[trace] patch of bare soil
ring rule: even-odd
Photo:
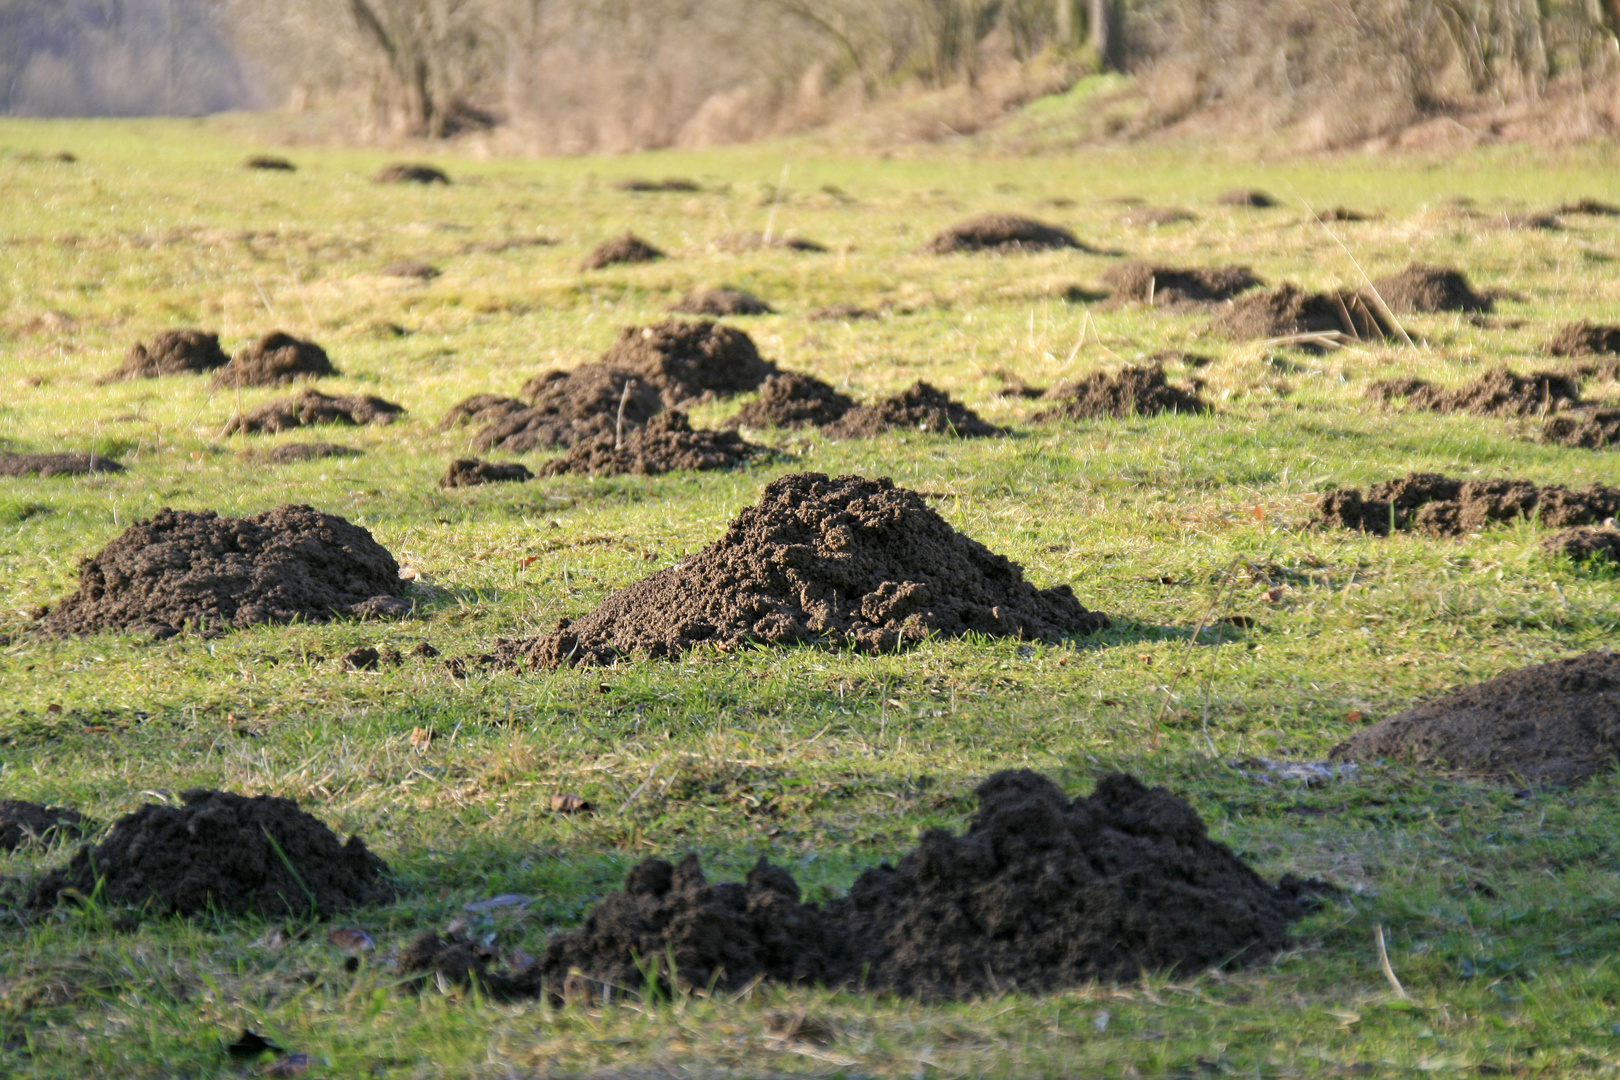
[[[1276,207],[1278,201],[1267,192],[1256,189],[1233,189],[1217,195],[1214,201],[1217,205],[1263,209]]]
[[[371,395],[327,395],[313,389],[306,389],[294,397],[272,401],[232,417],[224,429],[225,434],[279,432],[310,425],[336,423],[348,425],[389,424],[406,411],[403,407]]]
[[[434,167],[417,164],[394,164],[385,167],[373,176],[373,181],[380,184],[393,183],[438,184],[449,185],[451,180],[445,173]]]
[[[1014,215],[987,214],[958,223],[937,234],[924,248],[924,252],[934,254],[949,254],[963,252],[1011,253],[1069,248],[1082,249],[1082,245],[1069,230]]]
[[[1546,554],[1566,556],[1576,561],[1587,561],[1620,562],[1620,529],[1607,525],[1603,526],[1585,526],[1565,529],[1543,538],[1540,545]]]
[[[284,505],[246,519],[223,517],[212,511],[161,510],[155,517],[132,525],[94,556],[79,563],[79,590],[58,602],[42,621],[43,630],[54,635],[85,635],[109,629],[147,632],[162,638],[190,627],[207,637],[251,625],[328,621],[334,618],[408,614],[397,562],[364,528],[306,506]]]
[[[976,413],[926,382],[919,381],[899,394],[874,404],[857,406],[847,412],[837,421],[823,428],[823,432],[832,438],[870,438],[891,430],[912,430],[968,438],[1005,436],[1009,431],[984,420]]]
[[[463,399],[449,409],[434,430],[442,432],[464,425],[487,425],[528,409],[532,407],[524,401],[495,394],[476,394]]]
[[[1605,650],[1513,671],[1426,702],[1359,732],[1329,752],[1335,760],[1390,759],[1427,767],[1445,768],[1505,781],[1550,784],[1577,784],[1613,766],[1620,753],[1620,655]]]
[[[431,280],[442,275],[442,270],[422,261],[405,259],[392,262],[384,266],[379,272],[381,276],[412,279],[423,281]]]
[[[1620,216],[1620,206],[1588,198],[1559,205],[1549,212],[1556,216],[1589,216],[1612,217]]]
[[[643,425],[618,436],[611,430],[575,442],[564,457],[545,463],[540,474],[547,476],[567,475],[602,476],[625,475],[657,475],[674,471],[702,471],[736,468],[764,449],[746,442],[734,431],[692,430],[684,412],[669,410],[652,417]]]
[[[521,463],[495,463],[472,459],[458,459],[451,464],[438,485],[442,488],[468,487],[498,482],[526,482],[532,479],[534,474]]]
[[[216,371],[213,382],[216,387],[247,387],[280,385],[299,380],[338,375],[325,350],[317,344],[295,338],[276,330],[236,354],[230,362]]]
[[[1487,312],[1492,311],[1493,303],[1489,297],[1475,292],[1463,273],[1452,268],[1413,263],[1404,271],[1377,279],[1371,285],[1394,313]]]
[[[667,320],[654,326],[625,328],[601,358],[601,365],[625,370],[644,379],[658,389],[666,406],[675,407],[756,390],[768,376],[779,373],[774,364],[761,358],[751,338],[739,329],[706,321]]]
[[[1505,368],[1496,368],[1459,388],[1445,390],[1421,380],[1407,378],[1377,381],[1368,388],[1366,395],[1369,400],[1385,403],[1404,398],[1409,407],[1440,413],[1465,413],[1482,416],[1515,417],[1546,414],[1580,401],[1579,388],[1573,380],[1558,372],[1539,372],[1521,376]]]
[[[768,377],[761,386],[759,399],[747,404],[725,423],[725,427],[733,430],[743,427],[758,429],[773,428],[798,429],[811,426],[820,427],[834,423],[854,407],[854,401],[821,380],[804,374],[785,372]]]
[[[1375,338],[1383,335],[1381,323],[1360,296],[1350,293],[1307,293],[1291,283],[1284,283],[1275,290],[1238,296],[1215,314],[1210,325],[1212,329],[1236,341],[1244,341],[1336,333],[1358,338]]]
[[[1620,326],[1608,325],[1596,325],[1583,321],[1565,324],[1546,345],[1546,351],[1555,356],[1579,356],[1613,354],[1620,354]]]
[[[602,433],[621,435],[642,426],[665,407],[657,387],[650,379],[604,364],[584,364],[570,372],[548,371],[530,380],[520,392],[534,404],[520,410],[507,411],[489,422],[473,439],[474,446],[483,453],[497,449],[520,454],[538,448],[567,447]]]
[[[125,467],[118,462],[92,453],[47,453],[43,454],[0,454],[0,477],[17,477],[35,475],[42,477],[52,477],[64,475],[82,475],[94,473],[115,473],[125,471]]]
[[[1543,442],[1572,447],[1592,449],[1604,449],[1620,446],[1620,408],[1587,407],[1574,409],[1567,413],[1549,418],[1543,426],[1540,437]]]
[[[1417,473],[1371,486],[1364,492],[1356,488],[1333,489],[1319,497],[1315,525],[1353,529],[1380,536],[1390,535],[1391,530],[1415,530],[1441,536],[1463,536],[1494,522],[1506,522],[1535,515],[1544,527],[1558,528],[1599,523],[1620,513],[1620,489],[1597,484],[1576,491],[1557,484],[1540,488],[1525,480],[1458,480],[1435,474]]]
[[[256,170],[277,171],[283,171],[288,172],[295,171],[296,167],[292,162],[283,157],[267,155],[255,155],[247,158],[243,163],[243,167]]]
[[[353,448],[327,442],[311,442],[309,443],[287,443],[273,448],[264,454],[265,459],[272,464],[288,464],[332,458],[349,458],[362,456],[362,452]]]
[[[601,269],[611,265],[629,263],[641,263],[659,260],[665,258],[665,253],[631,233],[601,242],[585,257],[580,268],[586,271]]]
[[[1148,227],[1155,228],[1196,221],[1197,215],[1185,209],[1165,207],[1137,206],[1130,209],[1118,219],[1127,226]]]
[[[642,178],[629,178],[617,181],[612,185],[616,190],[639,193],[693,193],[701,190],[700,185],[689,179],[674,177],[669,177],[661,180],[653,180]]]
[[[755,296],[745,291],[729,289],[711,289],[690,293],[668,309],[672,312],[695,315],[722,316],[746,316],[768,314],[774,312],[770,306]]]
[[[153,915],[187,915],[208,913],[253,914],[267,918],[327,917],[350,908],[391,902],[396,894],[385,878],[389,868],[355,835],[343,843],[324,823],[300,809],[294,800],[270,796],[247,797],[222,791],[192,789],[181,794],[182,806],[149,803],[116,821],[100,845],[81,847],[67,866],[48,875],[30,891],[28,907],[54,907],[68,890],[106,906],[138,908]]]
[[[823,244],[791,234],[766,236],[763,232],[741,232],[727,235],[718,241],[717,246],[720,250],[735,253],[743,253],[770,248],[796,251],[804,253],[823,253],[828,250]]]
[[[193,374],[216,370],[228,364],[230,359],[220,347],[217,335],[193,329],[162,331],[149,343],[137,343],[132,346],[119,366],[99,381],[104,383],[177,374]]]
[[[1241,293],[1264,284],[1248,267],[1230,266],[1190,269],[1158,266],[1133,261],[1113,266],[1103,274],[1102,282],[1112,290],[1110,304],[1137,303],[1148,304],[1174,311],[1196,310],[1227,301]]]
[[[810,321],[848,321],[869,320],[878,318],[878,313],[849,303],[836,303],[811,311],[807,317]]]
[[[1540,231],[1561,231],[1564,226],[1562,221],[1556,214],[1543,212],[1505,213],[1494,220],[1503,228],[1517,230]]]
[[[1164,412],[1198,414],[1210,412],[1212,408],[1194,392],[1167,384],[1162,368],[1129,366],[1116,373],[1096,372],[1078,381],[1061,383],[1046,392],[1042,399],[1061,403],[1036,413],[1032,418],[1036,423],[1067,419],[1090,419],[1156,415]]]
[[[0,851],[10,852],[26,845],[49,845],[66,836],[76,836],[81,832],[83,816],[73,809],[13,799],[0,799]]]

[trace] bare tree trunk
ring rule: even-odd
[[[1091,0],[1091,32],[1100,68],[1104,71],[1124,72],[1125,67],[1125,40],[1121,4],[1121,0]]]

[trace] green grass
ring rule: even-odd
[[[358,831],[395,869],[404,898],[356,917],[380,946],[354,974],[320,928],[284,943],[253,919],[158,921],[121,931],[112,912],[70,912],[0,925],[0,1076],[241,1076],[221,1045],[249,1026],[316,1060],[311,1076],[761,1075],[1150,1077],[1458,1074],[1608,1077],[1618,1071],[1620,778],[1538,793],[1375,766],[1312,789],[1265,777],[1260,758],[1318,759],[1359,724],[1500,670],[1613,643],[1620,625],[1620,577],[1545,559],[1528,522],[1460,541],[1367,538],[1305,528],[1316,491],[1415,470],[1620,484],[1616,455],[1545,447],[1505,421],[1388,414],[1362,404],[1366,382],[1402,372],[1453,382],[1495,361],[1528,367],[1563,320],[1613,316],[1620,225],[1576,217],[1562,233],[1520,233],[1449,213],[1447,199],[1533,208],[1611,190],[1615,153],[1492,150],[1445,162],[1342,158],[1257,165],[1215,152],[1159,148],[1025,159],[938,148],[895,160],[843,156],[806,141],[709,152],[530,161],[437,157],[456,182],[446,189],[377,188],[366,177],[395,154],[293,147],[294,175],[238,169],[253,145],[235,122],[3,122],[0,134],[0,439],[14,451],[97,450],[130,466],[123,475],[0,484],[0,795],[74,804],[100,822],[197,784],[292,796],[342,832]],[[524,915],[477,927],[534,953],[550,931],[574,924],[638,857],[697,850],[716,876],[770,855],[822,897],[934,826],[962,828],[986,772],[1027,764],[1082,792],[1099,772],[1121,767],[1182,793],[1263,874],[1319,874],[1351,894],[1299,926],[1298,948],[1261,967],[939,1007],[786,989],[561,1011],[399,991],[387,961],[405,941],[499,892],[535,897]],[[451,655],[542,629],[711,540],[772,476],[801,469],[879,474],[930,492],[951,523],[1116,618],[1111,632],[1061,646],[953,640],[878,659],[804,649],[457,682],[434,662],[354,674],[337,661],[356,644],[433,645]],[[754,290],[782,313],[740,322],[773,360],[873,396],[926,376],[1018,435],[975,444],[915,435],[836,444],[780,432],[781,458],[733,474],[537,482],[445,493],[434,482],[469,437],[432,431],[445,408],[473,391],[512,392],[538,370],[593,359],[623,326],[649,322],[689,287],[726,284]],[[72,590],[77,560],[161,505],[244,513],[302,501],[362,523],[431,584],[424,617],[404,623],[261,628],[213,640],[45,639],[28,632],[30,610]],[[1238,262],[1315,288],[1358,281],[1353,264],[1305,206],[1377,210],[1378,220],[1333,229],[1369,273],[1420,259],[1463,266],[1479,286],[1508,291],[1494,322],[1414,316],[1417,350],[1372,346],[1321,356],[1226,343],[1193,317],[1092,309],[1065,294],[1095,285],[1114,255],[926,258],[915,250],[936,228],[982,209],[1023,212],[1067,225],[1096,247],[1170,263]],[[367,455],[264,470],[238,452],[300,437],[222,437],[228,415],[277,391],[211,392],[200,378],[96,385],[133,340],[188,323],[220,330],[228,351],[276,326],[320,340],[345,374],[322,388],[377,393],[411,410],[393,427],[320,433]],[[1198,354],[1217,415],[1032,427],[998,372],[1043,384],[1167,349]],[[578,274],[585,250],[628,227],[677,256],[661,264]],[[717,254],[715,238],[768,225],[823,241],[830,254]],[[1199,221],[1155,230],[1120,225],[1121,196],[1193,208]],[[627,195],[610,186],[626,175],[695,177],[701,194]],[[893,308],[875,323],[810,323],[805,313],[835,300]],[[1238,184],[1268,188],[1285,206],[1261,213],[1214,207],[1213,195]],[[772,1017],[803,1011],[823,1023],[822,1041],[777,1040]],[[1188,647],[1205,613],[1251,615],[1253,627]],[[378,277],[380,266],[410,256],[445,270],[427,285]],[[67,849],[5,856],[0,875],[27,878]],[[461,255],[468,243],[534,234],[555,244]],[[1395,996],[1375,958],[1378,925],[1410,1001]],[[597,813],[553,816],[550,794],[581,793]],[[30,158],[59,148],[78,154],[75,166]]]

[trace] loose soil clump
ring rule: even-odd
[[[391,423],[405,411],[403,407],[374,396],[366,395],[327,395],[313,389],[307,389],[295,397],[272,401],[232,417],[224,429],[225,434],[279,432],[312,425],[333,423],[354,426]]]
[[[1268,193],[1257,189],[1233,189],[1216,196],[1215,203],[1224,206],[1262,209],[1275,207],[1277,203],[1276,199]]]
[[[339,374],[322,347],[312,342],[300,340],[277,330],[265,336],[240,352],[216,372],[212,383],[217,387],[248,387],[282,385],[301,379],[311,379]]]
[[[394,164],[385,167],[373,176],[373,181],[380,184],[395,183],[437,184],[450,185],[450,179],[445,173],[434,167],[417,164]]]
[[[705,471],[736,468],[764,449],[745,441],[734,431],[693,430],[685,413],[673,409],[653,416],[646,424],[617,437],[612,430],[575,442],[564,457],[546,463],[540,472],[546,476],[568,475],[597,476],[630,475],[658,475],[674,471]]]
[[[1358,338],[1375,338],[1383,335],[1381,323],[1360,297],[1354,294],[1309,294],[1289,282],[1273,290],[1239,296],[1215,315],[1211,328],[1236,341],[1292,337],[1297,335],[1343,333]]]
[[[1112,290],[1111,303],[1116,306],[1125,303],[1150,304],[1173,311],[1195,310],[1230,300],[1238,294],[1264,284],[1248,267],[1232,266],[1191,269],[1156,266],[1141,262],[1129,262],[1110,268],[1101,280]]]
[[[1605,650],[1513,671],[1426,702],[1365,729],[1332,749],[1329,757],[1339,760],[1391,759],[1425,767],[1447,768],[1503,781],[1574,785],[1612,767],[1620,752],[1620,655]]]
[[[243,167],[256,170],[279,171],[291,172],[296,170],[295,164],[283,157],[266,155],[257,155],[248,157],[243,163]]]
[[[268,451],[265,456],[271,464],[289,464],[331,458],[348,458],[361,456],[363,452],[353,448],[326,442],[314,442],[310,443],[289,443],[278,446]]]
[[[1544,414],[1578,402],[1580,398],[1578,385],[1565,375],[1555,372],[1537,372],[1523,377],[1504,367],[1487,372],[1468,384],[1452,390],[1445,390],[1418,379],[1381,380],[1372,384],[1365,395],[1369,400],[1386,403],[1403,397],[1410,407],[1443,414],[1464,413],[1481,416],[1518,417]]]
[[[125,471],[125,467],[118,462],[92,453],[48,453],[44,454],[0,454],[0,477],[17,477],[35,475],[42,477],[52,477],[64,475],[84,475],[94,473],[117,473]]]
[[[668,309],[672,312],[695,315],[722,316],[749,316],[773,313],[773,308],[755,296],[744,291],[728,289],[713,289],[691,293]]]
[[[156,915],[188,915],[215,912],[257,915],[266,918],[327,917],[351,908],[391,902],[396,895],[384,877],[389,868],[355,835],[344,844],[322,821],[299,809],[295,800],[270,796],[247,797],[223,791],[196,789],[183,792],[181,807],[149,803],[117,820],[100,845],[81,847],[66,867],[51,873],[30,891],[28,907],[54,907],[69,889],[104,906],[135,907]]]
[[[913,430],[969,438],[1005,436],[1009,431],[984,420],[976,413],[926,382],[919,381],[899,394],[875,404],[858,406],[845,413],[842,418],[822,430],[832,438],[863,438],[874,437],[890,430]]]
[[[717,245],[721,250],[736,253],[743,253],[771,248],[789,250],[806,253],[825,253],[828,249],[823,245],[814,241],[793,235],[774,235],[767,238],[764,233],[744,232],[731,234],[721,239]]]
[[[47,633],[64,636],[92,634],[104,630],[142,631],[164,639],[190,626],[207,637],[256,624],[277,624],[408,613],[397,562],[365,529],[307,506],[285,505],[246,519],[223,517],[212,511],[177,511],[165,508],[151,519],[133,524],[94,556],[79,563],[79,590],[57,603],[41,623]]]
[[[806,427],[823,427],[834,423],[855,407],[853,400],[821,380],[801,373],[782,372],[767,378],[761,386],[759,399],[747,404],[724,425],[729,429],[745,427],[758,429],[771,428],[800,429]]]
[[[520,392],[533,404],[514,411],[500,405],[502,413],[474,436],[473,444],[481,453],[499,449],[518,454],[538,448],[570,447],[583,440],[606,433],[620,436],[645,424],[665,407],[655,384],[648,379],[604,364],[584,364],[570,372],[550,371],[530,380]]]
[[[453,462],[440,482],[440,488],[469,487],[498,482],[528,482],[535,475],[521,463],[494,463],[473,459],[460,459]]]
[[[939,255],[966,252],[1011,253],[1069,248],[1084,249],[1082,245],[1069,230],[1014,215],[987,214],[958,223],[937,234],[924,248],[924,252]]]
[[[1116,373],[1097,372],[1074,383],[1061,383],[1045,393],[1042,399],[1062,403],[1036,413],[1032,419],[1037,423],[1068,419],[1091,419],[1157,415],[1163,412],[1197,414],[1210,413],[1211,407],[1195,393],[1167,384],[1162,368],[1156,366],[1148,368],[1129,366]]]
[[[29,844],[49,845],[65,836],[77,836],[82,830],[83,816],[73,809],[11,799],[0,799],[0,851],[10,852]]]
[[[657,388],[665,404],[672,408],[758,389],[765,379],[779,372],[774,364],[761,358],[751,338],[741,330],[707,321],[668,320],[650,327],[626,327],[601,358],[600,364],[635,374]]]
[[[741,512],[721,538],[687,560],[615,593],[590,613],[542,638],[498,643],[496,658],[518,667],[607,664],[631,655],[670,660],[701,644],[731,650],[752,644],[781,645],[811,643],[878,654],[913,645],[930,635],[961,636],[972,633],[1052,642],[1067,634],[1087,634],[1110,626],[1107,617],[1082,607],[1067,584],[1040,590],[1025,582],[1021,567],[953,529],[920,495],[882,479],[804,473],[785,476],[767,485],[758,504]]]
[[[1558,356],[1578,356],[1612,354],[1620,354],[1620,326],[1608,325],[1595,325],[1584,321],[1570,323],[1561,328],[1545,348],[1550,354]]]
[[[1463,536],[1494,522],[1507,522],[1534,514],[1543,526],[1557,528],[1597,523],[1620,513],[1620,489],[1597,484],[1576,491],[1557,484],[1541,487],[1523,480],[1457,480],[1437,474],[1416,473],[1372,486],[1364,492],[1356,488],[1332,489],[1318,500],[1316,525],[1345,528],[1385,537],[1393,530],[1414,530],[1440,536]]]
[[[416,260],[398,260],[383,267],[379,272],[381,276],[414,279],[426,282],[442,275],[442,271],[427,263]]]
[[[1620,408],[1583,408],[1548,419],[1542,428],[1541,440],[1547,443],[1587,449],[1603,449],[1620,446]]]
[[[464,399],[451,407],[434,429],[441,432],[463,425],[486,425],[531,408],[527,402],[497,394],[477,394]]]
[[[581,269],[587,271],[601,269],[611,265],[627,263],[645,263],[665,258],[665,253],[631,233],[627,233],[622,236],[605,241],[597,245],[587,256],[581,265]]]
[[[1396,313],[1489,312],[1494,305],[1488,296],[1475,293],[1464,273],[1452,268],[1412,263],[1405,271],[1375,280],[1371,288]]]
[[[1610,526],[1595,527],[1586,526],[1562,530],[1543,538],[1540,546],[1547,555],[1566,556],[1576,561],[1587,561],[1620,562],[1620,529]]]
[[[162,331],[149,343],[138,342],[131,347],[119,367],[101,379],[103,383],[178,374],[194,374],[217,370],[228,364],[231,358],[221,349],[217,335],[194,329]]]

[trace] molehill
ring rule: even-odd
[[[381,184],[400,183],[433,184],[450,185],[450,178],[439,169],[426,165],[401,163],[389,165],[378,171],[373,177],[373,182]]]
[[[1357,338],[1377,338],[1384,334],[1382,323],[1363,299],[1355,293],[1308,293],[1291,283],[1285,283],[1273,290],[1241,295],[1217,312],[1211,322],[1212,329],[1236,341],[1244,341],[1300,335],[1342,333]]]
[[[1364,492],[1356,488],[1332,489],[1318,500],[1316,525],[1354,529],[1379,536],[1410,529],[1442,536],[1463,536],[1494,522],[1504,522],[1535,515],[1542,526],[1560,528],[1597,523],[1620,513],[1620,489],[1597,484],[1576,491],[1556,484],[1540,487],[1527,481],[1508,479],[1463,481],[1436,474],[1418,473],[1373,485]]]
[[[130,349],[119,367],[101,379],[103,383],[176,374],[193,374],[216,370],[228,364],[230,359],[219,345],[218,335],[194,329],[162,331],[149,343],[136,342]]]
[[[845,412],[841,418],[822,429],[832,438],[863,438],[874,437],[892,429],[920,431],[968,438],[1004,436],[1007,430],[987,422],[974,412],[930,384],[919,381],[899,394],[873,404],[858,406]]]
[[[756,390],[765,379],[779,371],[774,364],[761,358],[752,339],[741,330],[707,321],[667,320],[648,327],[626,327],[600,359],[602,365],[623,370],[646,380],[658,389],[666,406],[672,407]]]
[[[925,245],[924,252],[932,254],[948,254],[964,252],[1011,253],[1069,248],[1084,249],[1082,245],[1069,230],[1019,216],[999,214],[986,214],[956,224],[940,232]]]
[[[1156,415],[1164,412],[1198,414],[1210,412],[1210,406],[1195,393],[1169,385],[1160,366],[1148,368],[1128,366],[1116,373],[1096,372],[1076,382],[1059,384],[1042,395],[1043,399],[1060,403],[1035,413],[1034,422],[1047,422],[1063,419],[1086,419]]]
[[[94,473],[116,473],[125,471],[125,467],[120,463],[93,453],[47,453],[43,454],[0,454],[0,477],[17,477],[35,475],[42,477],[52,477],[62,475],[82,475]]]
[[[520,392],[532,404],[513,409],[505,398],[479,403],[473,398],[456,407],[467,410],[477,405],[479,413],[490,418],[472,440],[476,449],[485,452],[500,449],[519,454],[537,448],[568,447],[583,439],[606,432],[622,432],[640,427],[664,407],[657,387],[644,377],[599,363],[584,364],[570,372],[550,371],[531,379]]]
[[[695,430],[690,427],[686,414],[676,409],[654,415],[646,424],[621,435],[609,430],[574,443],[565,455],[542,466],[541,475],[553,476],[569,474],[588,476],[634,475],[658,475],[673,471],[704,471],[735,468],[764,449],[745,441],[734,431]]]
[[[525,482],[533,478],[533,473],[521,463],[495,463],[474,459],[458,459],[451,464],[439,483],[440,488],[470,487],[499,482]]]
[[[339,375],[323,348],[315,343],[301,340],[279,331],[268,334],[236,354],[229,363],[218,369],[212,381],[216,387],[244,387],[280,385],[303,379]]]
[[[1414,263],[1402,272],[1382,277],[1372,282],[1372,289],[1395,313],[1488,312],[1494,307],[1490,297],[1475,292],[1464,273],[1453,268]]]
[[[853,400],[819,379],[799,373],[783,372],[769,377],[761,384],[759,399],[745,405],[724,426],[730,429],[745,427],[758,429],[771,427],[798,429],[810,426],[824,426],[834,423],[855,407]]]
[[[83,820],[78,812],[69,808],[12,799],[0,799],[0,851],[13,851],[25,845],[35,843],[48,845],[63,836],[76,835],[81,831]]]
[[[353,426],[372,424],[389,424],[405,411],[403,407],[371,395],[327,395],[308,387],[295,397],[275,400],[231,417],[224,430],[225,434],[279,432],[310,425],[335,423]]]
[[[710,289],[690,293],[669,308],[672,312],[695,315],[720,316],[752,316],[772,313],[773,309],[757,297],[745,291],[730,289]]]
[[[1131,303],[1149,304],[1175,312],[1196,310],[1224,302],[1264,283],[1246,266],[1221,266],[1205,268],[1175,268],[1132,261],[1112,267],[1102,276],[1102,282],[1112,290],[1109,306]]]
[[[665,258],[665,253],[632,233],[601,242],[582,260],[581,269],[587,271],[601,269],[611,265],[627,263],[641,263],[659,260]]]
[[[1548,555],[1565,556],[1577,561],[1620,562],[1620,528],[1609,526],[1581,526],[1561,530],[1543,538],[1540,546]]]
[[[1482,416],[1517,417],[1546,413],[1580,400],[1579,387],[1574,380],[1559,372],[1539,372],[1520,376],[1504,367],[1491,370],[1463,386],[1448,391],[1419,379],[1406,378],[1376,381],[1365,394],[1369,400],[1386,404],[1402,397],[1410,407],[1440,413],[1465,413]]]

